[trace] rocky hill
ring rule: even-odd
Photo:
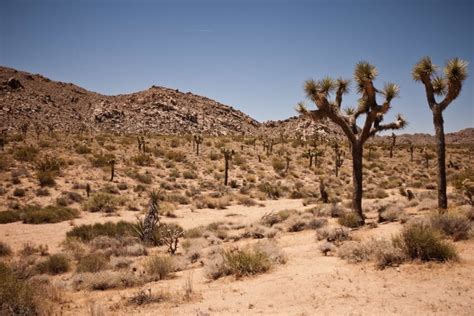
[[[53,81],[40,75],[35,75],[5,67],[0,67],[0,120],[2,128],[17,129],[24,123],[37,123],[43,127],[54,126],[54,130],[69,131],[73,132],[89,130],[94,131],[104,130],[116,132],[133,133],[147,132],[161,134],[187,134],[199,132],[208,135],[219,135],[249,133],[254,134],[261,124],[243,113],[228,106],[205,97],[162,87],[153,86],[147,90],[135,93],[115,96],[108,96],[86,90],[73,84]]]

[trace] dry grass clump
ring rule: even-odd
[[[41,274],[45,274],[46,273],[51,275],[55,275],[64,273],[70,271],[70,263],[69,259],[65,256],[61,254],[55,254],[50,256],[45,260],[35,265],[36,270]]]
[[[400,206],[396,205],[383,205],[377,210],[378,214],[378,221],[379,223],[386,222],[393,222],[399,220],[403,221],[402,222],[406,221],[406,216],[403,210]]]
[[[472,225],[467,217],[463,215],[455,214],[450,214],[446,213],[444,214],[439,214],[431,216],[430,221],[432,227],[436,229],[453,238],[453,241],[464,240],[469,238]]]
[[[230,204],[230,197],[226,196],[218,197],[203,196],[203,197],[196,198],[194,201],[194,206],[198,209],[202,209],[206,208],[213,209],[226,209]]]
[[[295,210],[283,210],[276,213],[271,212],[271,213],[266,214],[261,218],[260,222],[264,225],[270,227],[274,226],[273,225],[281,223],[285,221],[289,218],[291,214],[297,213],[297,211]]]

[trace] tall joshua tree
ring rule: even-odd
[[[361,96],[357,108],[347,108],[344,114],[341,108],[343,95],[348,93],[350,81],[342,79],[334,80],[328,77],[318,81],[312,80],[306,81],[304,87],[307,97],[316,104],[317,110],[308,110],[303,103],[299,103],[297,108],[298,112],[307,115],[316,121],[326,118],[330,119],[342,129],[350,144],[353,169],[353,186],[352,209],[360,216],[362,225],[364,218],[362,207],[363,179],[362,175],[363,145],[372,136],[381,131],[401,129],[406,126],[406,122],[400,114],[393,123],[382,124],[383,118],[391,107],[391,102],[399,93],[399,87],[392,83],[387,83],[382,90],[375,89],[373,82],[377,75],[377,69],[372,65],[366,62],[360,62],[355,66],[354,78],[357,85],[357,91]],[[362,127],[357,126],[357,121],[363,114],[366,120]],[[376,99],[377,94],[384,96],[384,101],[380,106]],[[335,99],[330,101],[330,96],[335,91]]]
[[[447,209],[448,203],[446,189],[446,174],[445,151],[445,141],[443,112],[449,105],[453,101],[459,96],[462,88],[463,82],[467,77],[467,69],[468,63],[460,58],[455,58],[448,61],[444,69],[444,77],[437,74],[437,66],[432,63],[430,57],[423,57],[413,68],[412,74],[414,80],[424,83],[428,105],[432,112],[436,138],[438,165],[438,207],[441,209]],[[441,102],[436,101],[435,96],[445,96]]]

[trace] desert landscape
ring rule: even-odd
[[[0,3],[0,243],[0,315],[474,315],[474,148],[473,83],[470,73],[473,55],[473,3],[464,0],[407,2],[271,0],[237,1],[22,1]]]

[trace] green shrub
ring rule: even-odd
[[[360,217],[357,213],[353,212],[348,212],[338,218],[338,223],[343,226],[351,228],[355,228],[361,226],[362,221]]]
[[[97,192],[91,196],[88,200],[83,203],[83,210],[91,212],[100,212],[111,213],[116,211],[117,206],[123,203],[120,198],[108,193],[101,192]]]
[[[454,241],[469,239],[469,233],[471,229],[471,224],[468,218],[461,215],[447,214],[435,215],[430,218],[431,226],[434,228],[439,230],[445,234],[452,237]]]
[[[41,262],[36,265],[36,268],[39,273],[43,274],[48,273],[46,274],[54,275],[61,274],[69,271],[70,267],[70,263],[68,258],[65,256],[61,254],[54,254],[56,255],[52,255],[45,260]]]
[[[109,262],[108,257],[100,253],[93,253],[81,258],[78,263],[77,268],[77,272],[93,272],[93,273],[101,271],[107,268],[108,262]]]
[[[11,269],[4,263],[0,261],[0,315],[37,315],[41,311],[39,310],[36,298],[37,294],[35,290],[28,282],[17,277]]]
[[[457,259],[457,253],[455,248],[450,244],[442,240],[437,231],[427,224],[420,223],[416,223],[409,226],[405,227],[400,235],[394,239],[394,245],[402,249],[408,258],[413,259],[419,259],[423,261],[445,261],[455,259]]]
[[[54,186],[56,184],[55,179],[56,176],[54,172],[48,171],[37,171],[37,178],[39,182],[41,187],[49,186],[50,187]]]
[[[79,211],[71,208],[58,206],[54,206],[50,205],[43,208],[35,206],[28,206],[23,209],[24,214],[22,216],[24,223],[31,224],[56,223],[73,219],[79,217]]]
[[[4,211],[0,212],[0,224],[12,223],[13,222],[19,221],[21,220],[21,216],[20,211],[7,210],[9,211]]]
[[[152,256],[145,264],[145,270],[148,275],[154,280],[163,280],[167,278],[169,274],[175,271],[175,267],[174,258],[167,256]]]
[[[69,238],[77,238],[84,242],[88,242],[99,236],[117,237],[120,236],[134,236],[134,231],[133,224],[128,222],[120,221],[116,223],[110,222],[103,223],[98,223],[91,225],[81,225],[75,227],[65,235]]]

